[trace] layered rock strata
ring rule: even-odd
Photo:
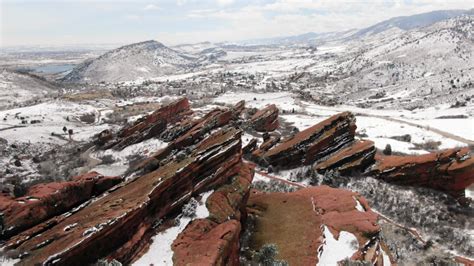
[[[5,195],[0,195],[1,234],[1,238],[4,239],[24,230],[40,223],[56,215],[61,214],[102,193],[122,181],[121,177],[109,177],[103,176],[96,172],[92,172],[79,176],[73,177],[71,181],[39,184],[31,187],[25,196],[15,198]]]
[[[349,112],[344,112],[331,117],[311,127],[296,134],[291,138],[286,140],[280,144],[264,153],[262,157],[263,161],[271,165],[285,168],[289,168],[304,165],[309,165],[320,159],[333,153],[354,140],[354,136],[356,128],[355,119],[354,115]]]
[[[173,261],[175,265],[239,265],[239,243],[242,224],[246,216],[246,205],[253,176],[253,170],[246,164],[242,163],[238,175],[234,176],[231,183],[222,186],[210,195],[207,200],[206,205],[209,211],[209,217],[192,221],[179,235],[173,244],[172,248],[174,252]]]
[[[25,232],[11,239],[6,245],[7,249],[15,248],[19,254],[24,254],[20,263],[26,265],[39,264],[84,265],[106,256],[125,245],[129,247],[120,256],[123,263],[129,263],[128,259],[133,258],[130,254],[136,251],[134,247],[139,246],[140,242],[149,240],[142,237],[150,230],[156,222],[186,201],[193,195],[199,193],[226,182],[229,178],[238,174],[241,157],[241,131],[232,128],[217,131],[197,145],[191,154],[179,161],[175,160],[157,170],[126,183],[77,211],[58,221],[47,226],[48,222],[38,225],[42,230],[29,230],[37,235],[32,235]]]
[[[277,105],[272,104],[256,112],[251,118],[249,122],[256,131],[263,132],[269,132],[273,131],[278,128],[279,124],[278,118],[279,110],[276,106]]]

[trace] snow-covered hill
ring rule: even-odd
[[[392,18],[378,23],[372,26],[362,29],[358,31],[354,34],[349,37],[349,39],[354,38],[359,38],[369,36],[376,34],[395,28],[407,31],[408,30],[425,27],[441,21],[460,16],[465,15],[474,15],[474,9],[470,10],[441,10],[435,11],[409,16],[405,16]]]
[[[121,47],[110,51],[95,59],[87,61],[72,70],[63,80],[69,82],[84,82],[97,83],[102,81],[109,82],[116,82],[133,80],[141,78],[146,79],[146,78],[155,77],[176,73],[182,71],[190,65],[195,59],[185,54],[175,51],[156,41],[151,40]]]
[[[46,95],[54,93],[56,90],[53,85],[46,81],[32,75],[24,74],[17,72],[4,69],[0,71],[0,110],[19,105],[27,104],[29,102],[33,102],[42,98]]]
[[[344,100],[354,101],[358,103],[372,103],[384,106],[393,104],[413,108],[427,105],[444,103],[469,102],[474,92],[474,62],[473,58],[474,46],[473,38],[474,26],[474,17],[465,15],[439,22],[424,28],[417,28],[409,31],[405,31],[395,28],[358,40],[354,40],[348,43],[346,54],[340,58],[336,73],[340,79],[326,89],[343,96]]]

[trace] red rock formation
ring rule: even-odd
[[[257,131],[264,132],[268,132],[273,131],[278,128],[279,124],[278,119],[279,109],[275,106],[277,105],[272,104],[258,111],[251,117],[250,122],[253,128]]]
[[[244,146],[242,150],[243,154],[248,154],[254,151],[257,147],[258,142],[256,138],[252,138],[247,144],[247,145]]]
[[[365,200],[359,194],[347,190],[331,188],[327,186],[321,186],[302,189],[291,193],[261,193],[255,192],[251,194],[247,204],[249,213],[255,214],[256,226],[252,241],[256,250],[268,243],[275,243],[278,249],[278,258],[286,261],[291,265],[316,265],[318,261],[318,250],[324,252],[322,225],[327,226],[333,235],[337,238],[342,230],[351,233],[357,238],[359,245],[359,251],[352,255],[353,260],[364,260],[364,252],[367,248],[366,243],[379,232],[380,228],[377,224],[378,215],[371,211]],[[358,204],[362,204],[363,211],[357,209]],[[370,256],[369,261],[375,259]]]
[[[12,235],[42,222],[56,215],[63,213],[95,196],[100,194],[122,181],[120,177],[105,177],[96,172],[92,172],[87,174],[75,177],[70,182],[55,182],[35,185],[30,188],[25,196],[17,198],[12,198],[4,196],[0,196],[0,211],[3,215],[2,232],[2,238],[8,237]]]
[[[110,134],[104,131],[99,134],[98,142],[101,143],[108,142],[105,146],[106,149],[111,148],[118,149],[122,149],[128,146],[159,135],[165,130],[168,124],[177,122],[187,115],[191,113],[189,102],[186,98],[182,98],[160,108],[151,114],[141,118],[129,126],[124,127],[117,135],[115,139],[111,141],[108,141],[111,139]]]
[[[22,259],[21,263],[28,265],[37,264],[84,265],[106,256],[115,250],[122,250],[120,257],[125,259],[133,257],[130,253],[137,251],[133,247],[139,245],[143,241],[148,241],[146,232],[151,230],[153,223],[181,205],[194,194],[202,192],[213,186],[226,182],[231,176],[235,176],[238,172],[238,166],[241,159],[241,132],[232,128],[219,130],[197,145],[191,154],[182,160],[170,162],[157,170],[128,182],[79,210],[59,220],[50,221],[37,226],[43,229],[28,230],[39,234],[33,235],[21,234],[9,240],[5,247],[14,248],[21,254],[27,252],[28,256]],[[120,249],[124,244],[132,248]],[[125,264],[130,261],[120,261]]]
[[[305,130],[298,133],[293,137],[287,140],[275,147],[271,149],[262,156],[264,160],[271,165],[287,168],[302,165],[308,165],[338,150],[345,145],[353,141],[356,128],[354,115],[349,112],[345,112],[333,116]]]
[[[208,219],[197,219],[192,221],[173,243],[174,256],[173,257],[173,265],[177,266],[186,265],[224,265],[235,266],[239,265],[239,240],[241,228],[241,224],[236,220],[232,220],[219,224]]]
[[[372,141],[366,140],[361,140],[353,143],[349,146],[338,151],[317,163],[314,167],[315,170],[321,173],[323,173],[328,170],[336,169],[342,174],[350,174],[356,171],[364,171],[366,168],[374,163],[374,158],[376,150]]]
[[[403,185],[407,185],[428,187],[448,192],[456,196],[464,196],[464,190],[470,185],[474,183],[474,159],[469,148],[459,148],[455,149],[450,149],[439,152],[422,155],[412,156],[387,156],[376,154],[376,163],[369,174],[388,182]]]
[[[233,112],[236,118],[240,117],[240,116],[243,112],[245,109],[245,100],[242,100],[238,102],[233,106]]]
[[[191,222],[179,235],[173,244],[172,248],[174,252],[173,261],[175,265],[239,265],[239,246],[241,226],[241,221],[246,217],[245,212],[246,203],[248,198],[251,184],[253,177],[253,170],[246,164],[242,164],[238,175],[233,178],[232,183],[222,186],[213,193],[207,200],[206,205],[210,214],[207,219],[197,219]]]
[[[195,120],[186,120],[172,128],[173,134],[173,141],[165,148],[156,152],[149,158],[137,166],[137,169],[145,168],[148,165],[156,165],[162,160],[169,156],[174,150],[178,150],[196,143],[212,130],[228,124],[234,116],[233,110],[214,109],[207,114],[202,118]],[[171,134],[169,130],[167,134]]]

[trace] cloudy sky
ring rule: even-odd
[[[362,28],[392,17],[443,9],[468,9],[474,7],[474,0],[290,0],[117,0],[0,0],[0,45],[5,46],[28,45],[56,45],[113,43],[122,44],[152,39],[168,44],[173,44],[206,41],[232,41],[267,37],[284,36],[309,32],[322,32],[339,31],[354,28]]]

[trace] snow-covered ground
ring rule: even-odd
[[[290,111],[294,109],[297,113],[293,114],[289,113],[284,114],[280,113],[281,118],[302,130],[314,125],[335,114],[345,111],[352,111],[356,116],[357,132],[367,135],[367,139],[374,141],[377,148],[384,149],[387,144],[391,145],[393,151],[409,154],[421,154],[429,152],[418,147],[413,144],[423,144],[430,141],[440,142],[439,149],[467,146],[466,143],[427,129],[439,130],[474,141],[474,108],[470,107],[456,108],[450,108],[447,104],[414,111],[403,110],[375,109],[361,108],[349,105],[323,106],[309,102],[298,100],[296,95],[289,92],[258,93],[254,92],[228,92],[214,99],[216,103],[234,104],[241,100],[245,100],[248,107],[262,108],[270,104],[276,104],[279,109]],[[438,116],[446,116],[467,115],[471,117],[464,119],[436,119]],[[404,142],[391,138],[407,134],[411,135],[411,142]]]
[[[325,242],[323,247],[322,252],[319,257],[318,265],[330,266],[339,264],[337,262],[342,260],[346,258],[350,258],[358,249],[358,242],[356,237],[351,233],[343,231],[339,232],[339,237],[337,240],[326,225],[323,226],[323,231],[325,238]]]
[[[185,228],[193,219],[192,218],[180,216],[179,219],[179,225],[169,228],[159,233],[154,237],[148,251],[139,259],[133,265],[137,266],[154,265],[173,265],[173,252],[171,248],[172,243],[177,237]],[[205,218],[209,215],[209,213],[205,204],[207,198],[211,195],[213,191],[209,191],[201,194],[202,199],[201,199],[196,210],[196,216],[194,219]]]
[[[121,175],[125,173],[129,166],[131,160],[129,159],[136,155],[140,155],[146,157],[159,150],[167,146],[168,144],[158,139],[149,139],[142,142],[128,146],[122,150],[119,151],[111,149],[105,150],[100,150],[93,153],[91,156],[99,160],[109,155],[114,163],[108,165],[104,164],[99,165],[92,169],[92,171],[96,171],[104,175],[115,176]]]
[[[91,105],[85,104],[81,104],[59,100],[55,100],[26,107],[0,111],[0,116],[3,120],[0,123],[0,136],[10,142],[16,142],[14,141],[36,143],[40,142],[53,143],[66,143],[69,137],[67,133],[63,132],[63,127],[73,130],[72,139],[78,141],[86,140],[101,131],[109,127],[109,125],[99,124],[94,123],[90,124],[81,122],[79,118],[81,115],[92,114],[99,118],[99,109]],[[63,138],[52,136],[52,133],[63,136]],[[40,122],[32,124],[33,119]],[[22,119],[28,122],[22,125]],[[8,129],[15,126],[17,128]]]

